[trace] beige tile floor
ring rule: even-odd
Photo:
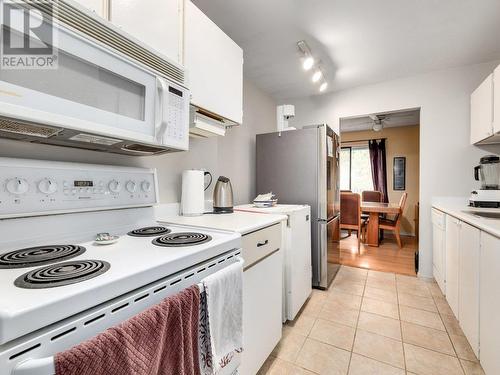
[[[295,321],[284,324],[282,339],[260,370],[258,375],[304,375],[308,374],[391,375],[441,375],[453,374],[479,375],[484,373],[448,305],[435,282],[414,277],[343,266],[328,291],[315,290]]]

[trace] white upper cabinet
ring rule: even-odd
[[[190,1],[186,1],[185,22],[185,66],[188,72],[189,84],[192,96],[192,104],[214,114],[234,122],[241,124],[243,113],[243,50],[213,22]]]
[[[500,133],[500,65],[495,70],[493,76],[493,127],[494,133]]]
[[[182,43],[183,45],[182,35],[184,12],[184,0],[107,0],[111,2],[110,19],[114,24],[137,39],[173,61],[182,64]]]
[[[491,137],[493,134],[493,74],[490,74],[486,79],[471,95],[471,143],[474,144],[482,141],[487,138]]]
[[[74,0],[75,2],[92,11],[98,15],[99,16],[104,18],[106,17],[108,1],[106,0]]]

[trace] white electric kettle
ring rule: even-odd
[[[209,172],[201,170],[184,170],[182,176],[182,185],[181,208],[181,215],[186,216],[198,216],[203,214],[205,210],[205,205],[204,192],[210,185],[212,181],[212,176]],[[205,175],[210,177],[208,184],[205,184]]]

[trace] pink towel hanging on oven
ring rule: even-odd
[[[198,329],[200,296],[198,286],[190,287],[120,324],[66,351],[59,353],[55,356],[55,363],[56,375],[190,375],[199,375],[198,346]]]

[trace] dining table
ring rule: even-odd
[[[366,244],[370,246],[379,246],[379,220],[380,214],[385,214],[396,215],[400,213],[401,209],[399,204],[394,203],[372,202],[367,202],[363,201],[361,204],[361,212],[369,214],[369,218],[367,227]]]

